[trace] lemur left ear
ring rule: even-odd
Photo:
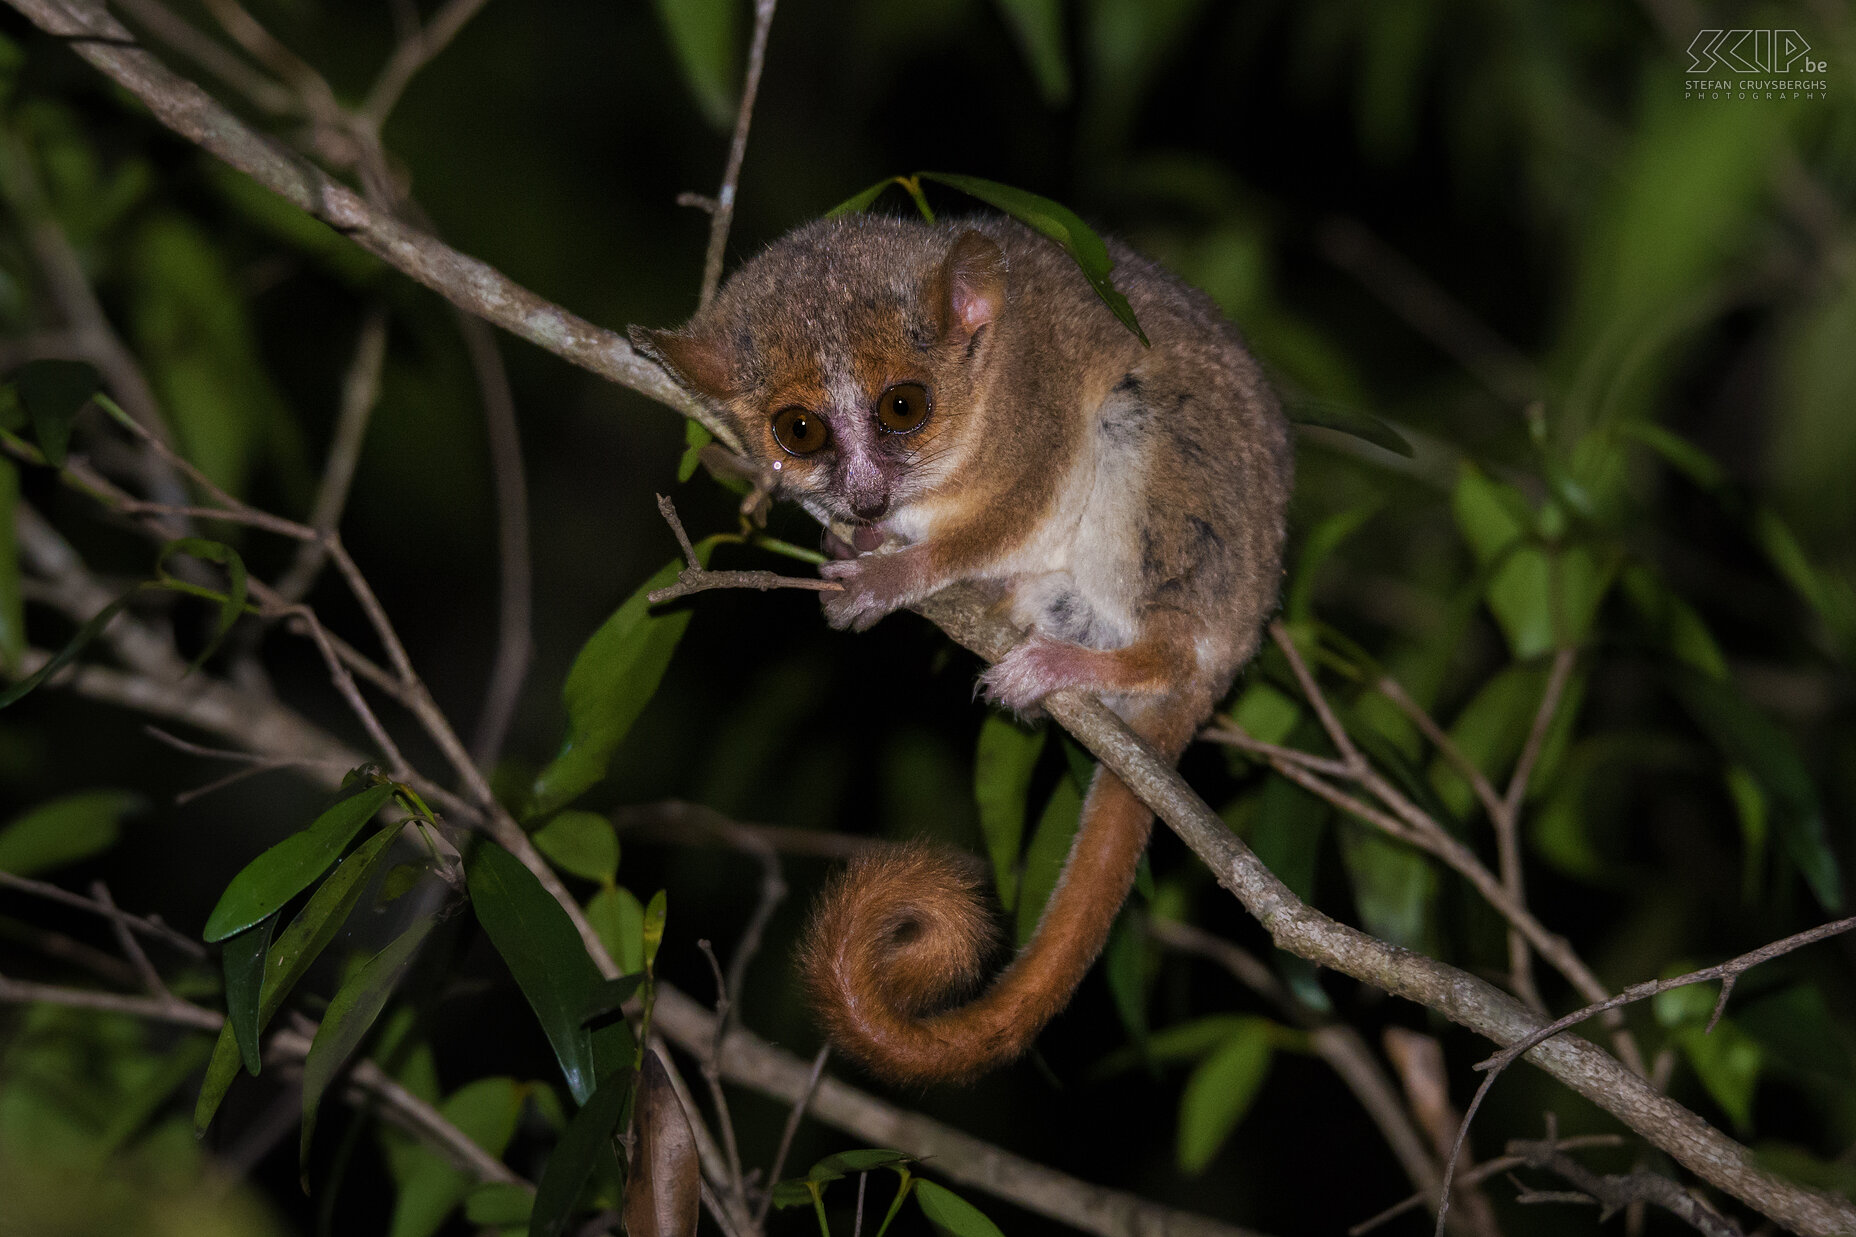
[[[1003,311],[1006,291],[1006,261],[999,247],[979,231],[969,230],[956,239],[949,251],[938,274],[939,309],[943,336],[965,342]]]
[[[725,399],[735,392],[733,355],[718,337],[653,330],[633,325],[627,332],[637,350],[661,364],[682,385],[696,394],[718,400]]]

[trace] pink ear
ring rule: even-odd
[[[966,231],[955,241],[943,263],[940,281],[944,290],[943,331],[960,339],[968,339],[982,327],[995,320],[1004,307],[1006,265],[1004,255],[993,241],[978,231]]]
[[[689,335],[666,331],[656,331],[634,326],[628,332],[635,347],[661,364],[684,385],[695,393],[719,400],[724,399],[734,392],[732,356],[720,339],[709,335]]]

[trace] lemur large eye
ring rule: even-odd
[[[824,418],[800,406],[789,406],[774,413],[772,427],[775,438],[782,449],[795,456],[811,455],[825,446],[830,441],[830,430]]]
[[[883,431],[892,434],[906,434],[918,429],[928,417],[930,403],[927,389],[919,383],[902,383],[889,388],[877,399],[876,410],[877,418]]]

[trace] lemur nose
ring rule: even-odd
[[[853,513],[862,520],[877,520],[886,513],[889,507],[889,495],[879,495],[862,499],[854,499],[851,504]]]

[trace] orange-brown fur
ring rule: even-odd
[[[833,624],[861,628],[957,579],[991,583],[1028,637],[981,678],[993,701],[1024,711],[1061,687],[1093,691],[1172,761],[1251,655],[1276,594],[1291,460],[1285,424],[1253,360],[1211,303],[1126,247],[1112,244],[1116,275],[1154,345],[1145,349],[1100,303],[1065,253],[1019,225],[995,218],[930,224],[866,218],[817,222],[791,234],[738,270],[705,311],[678,332],[634,332],[634,339],[734,425],[750,455],[778,470],[780,489],[826,522],[840,559],[822,570],[845,587],[824,600]],[[974,1001],[953,1003],[973,987],[996,938],[970,864],[921,846],[852,865],[823,895],[801,952],[807,987],[834,1042],[881,1074],[906,1084],[966,1080],[1022,1053],[1088,971],[1128,890],[1151,827],[1151,815],[1113,775],[1097,772],[1065,870],[1028,945]],[[927,418],[907,433],[888,433],[874,418],[896,384],[918,385],[932,397]],[[775,436],[779,413],[797,407],[829,427],[829,447],[795,453]]]

